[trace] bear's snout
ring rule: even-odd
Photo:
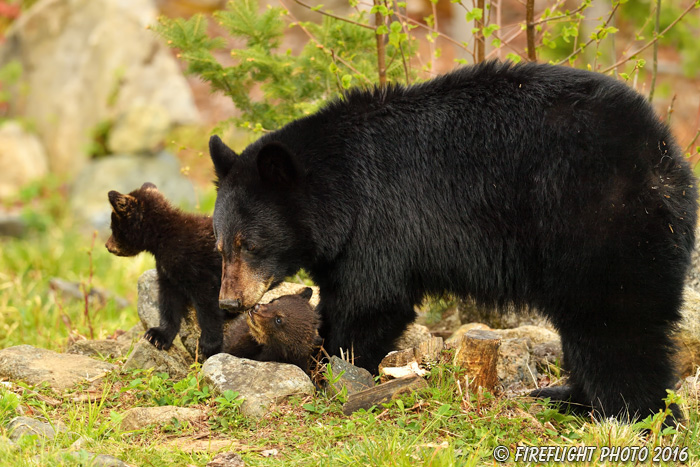
[[[222,309],[227,309],[227,310],[240,308],[241,304],[239,299],[220,299],[219,302],[219,307]]]

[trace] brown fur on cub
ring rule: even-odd
[[[305,288],[298,294],[282,296],[267,304],[259,304],[247,312],[244,319],[240,318],[231,324],[224,338],[224,351],[238,357],[247,358],[260,361],[272,361],[297,365],[308,373],[312,356],[321,343],[318,333],[320,318],[309,302],[312,295],[312,288]]]
[[[223,322],[229,315],[219,308],[218,297],[221,280],[221,256],[216,250],[211,216],[186,213],[172,206],[153,184],[145,183],[142,187],[126,195],[110,190],[108,197],[113,209],[111,221],[112,234],[105,245],[110,252],[119,256],[133,256],[145,250],[155,256],[158,277],[160,325],[149,329],[143,336],[157,348],[167,350],[180,329],[181,321],[190,305],[195,308],[198,322],[201,329],[200,352],[205,358],[220,352],[223,339]]]

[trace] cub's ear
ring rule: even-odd
[[[306,300],[310,300],[313,294],[313,290],[309,287],[305,287],[299,294],[298,292],[298,295]]]
[[[292,154],[279,142],[273,142],[265,145],[258,154],[257,159],[257,167],[261,180],[284,188],[288,188],[294,185],[298,180],[301,172],[297,166]]]
[[[135,207],[137,203],[136,199],[129,195],[124,195],[116,191],[110,191],[108,194],[109,201],[114,211],[117,215],[123,215],[127,214]]]
[[[237,157],[236,153],[227,146],[216,134],[210,137],[209,145],[210,155],[213,162],[217,178],[220,182],[229,173],[235,162]]]
[[[141,190],[156,190],[157,192],[157,188],[156,185],[150,182],[147,182],[142,185]]]

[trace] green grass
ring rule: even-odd
[[[684,395],[680,402],[688,417],[688,429],[662,431],[656,419],[635,427],[612,422],[596,423],[569,416],[528,398],[464,393],[464,376],[455,368],[441,364],[431,370],[426,392],[406,395],[386,405],[345,417],[339,399],[319,393],[312,397],[294,398],[279,404],[261,421],[243,417],[234,393],[213,394],[203,381],[197,364],[183,381],[171,381],[166,375],[143,371],[110,373],[96,388],[79,387],[61,394],[12,382],[0,386],[0,465],[25,466],[89,465],[85,453],[82,458],[69,457],[69,452],[84,451],[112,455],[134,466],[204,466],[216,453],[192,448],[194,442],[240,453],[248,466],[365,466],[455,466],[494,465],[493,448],[505,444],[513,453],[517,445],[601,446],[618,445],[688,447],[691,465],[700,465],[700,411],[697,396]],[[24,239],[0,238],[0,348],[24,343],[60,351],[65,349],[71,337],[86,336],[104,337],[137,324],[136,283],[140,273],[154,265],[148,254],[133,258],[116,258],[103,249],[103,238],[92,243],[91,232],[78,232],[65,212],[66,196],[61,183],[53,179],[28,187],[18,199],[5,202],[22,210],[32,229]],[[160,405],[196,406],[205,410],[208,419],[196,424],[172,422],[128,433],[119,428],[123,415],[129,408]],[[85,318],[84,301],[56,295],[48,286],[52,276],[104,288],[128,299],[131,305],[119,311],[113,301],[89,307],[90,323]],[[68,430],[47,443],[26,437],[15,447],[6,442],[8,421],[19,414],[65,424]],[[214,195],[210,188],[199,195],[203,212],[210,212]]]

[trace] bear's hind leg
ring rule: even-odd
[[[549,398],[551,402],[556,403],[560,407],[571,413],[582,416],[586,416],[593,409],[589,404],[583,405],[578,401],[582,401],[586,399],[578,388],[571,385],[564,385],[560,386],[554,386],[542,388],[532,391],[529,396],[542,399]]]
[[[538,397],[550,397],[569,403],[572,409],[591,407],[596,417],[615,417],[623,421],[633,421],[658,412],[665,408],[663,400],[666,396],[666,389],[671,388],[674,382],[674,374],[671,358],[673,345],[669,335],[673,324],[661,321],[653,322],[638,319],[633,323],[609,320],[596,327],[582,325],[576,329],[561,329],[561,334],[565,365],[570,372],[568,389],[558,389],[552,388],[536,391]],[[672,405],[671,410],[674,417],[680,420],[681,414],[679,408]]]

